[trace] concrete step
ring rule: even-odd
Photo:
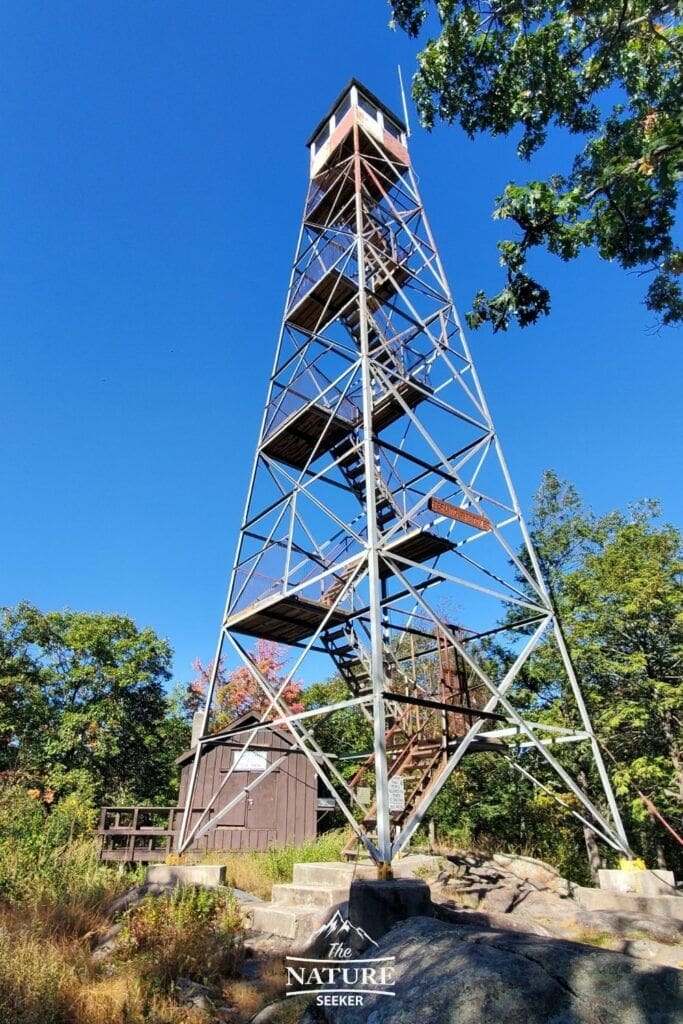
[[[271,934],[294,940],[300,940],[306,938],[323,925],[329,914],[329,909],[318,907],[289,907],[263,903],[249,908],[249,915],[248,924],[253,929],[267,934]]]
[[[357,864],[341,862],[308,862],[310,863],[295,863],[293,871],[293,883],[297,885],[310,886],[324,886],[330,888],[340,888],[345,887],[347,891],[354,878],[375,878],[377,874],[376,868],[371,864]]]
[[[589,910],[607,911],[635,915],[645,915],[665,918],[683,924],[683,896],[667,896],[663,895],[647,896],[637,896],[578,886],[572,886],[572,894],[579,904]]]
[[[302,884],[289,883],[274,885],[272,891],[272,901],[274,905],[283,906],[330,908],[348,900],[349,892],[349,885],[331,886],[324,884]]]

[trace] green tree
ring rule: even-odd
[[[315,737],[323,750],[338,758],[360,755],[373,752],[373,734],[371,725],[357,705],[337,711],[330,715],[313,719],[308,726],[314,728]],[[339,676],[334,676],[330,680],[313,684],[301,692],[301,698],[305,711],[352,699],[353,695],[347,683]],[[357,756],[355,760],[340,761],[337,766],[341,774],[347,778],[351,778],[363,762],[363,757]]]
[[[138,629],[130,617],[72,611],[42,612],[28,603],[0,610],[0,769],[18,771],[55,795],[82,790],[98,801],[169,799],[175,795],[174,758],[188,739],[163,689],[170,677],[171,647],[149,628]]]
[[[610,765],[616,790],[626,811],[627,827],[638,852],[650,860],[681,862],[681,849],[650,815],[636,788],[646,794],[669,820],[680,823],[683,806],[683,547],[680,531],[659,521],[657,503],[644,501],[625,513],[613,512],[601,517],[584,507],[575,489],[548,472],[538,494],[530,526],[563,623],[569,649],[590,710],[596,734],[617,761]],[[554,649],[550,644],[525,682],[537,696],[560,674]],[[560,721],[565,703],[561,693],[556,693],[545,710]],[[577,766],[589,773],[590,763]]]
[[[650,277],[645,303],[664,325],[683,321],[683,292],[678,278],[683,271],[683,253],[674,242],[673,232],[683,164],[683,36],[681,3],[640,0],[441,0],[390,0],[394,23],[414,37],[434,26],[439,30],[420,53],[412,90],[423,124],[430,129],[437,119],[459,124],[471,139],[479,133],[502,135],[519,130],[518,156],[527,161],[544,146],[551,128],[575,135],[577,144],[571,167],[524,185],[509,183],[497,202],[494,217],[512,221],[520,231],[516,238],[499,242],[500,261],[507,279],[497,295],[476,294],[468,319],[472,328],[489,321],[495,331],[507,328],[513,320],[524,327],[550,311],[550,292],[526,272],[529,252],[541,246],[566,261],[591,247],[603,258]]]
[[[575,488],[551,472],[545,473],[529,523],[540,564],[559,612],[567,641],[598,740],[614,757],[605,757],[632,846],[649,866],[683,867],[683,849],[652,815],[642,792],[679,831],[683,808],[683,570],[681,532],[659,521],[657,503],[645,501],[628,510],[598,515],[585,505]],[[589,881],[584,842],[593,870],[608,851],[596,846],[593,831],[583,828],[547,795],[534,788],[498,756],[480,755],[465,758],[430,810],[438,834],[462,844],[498,848],[508,846],[549,860],[575,880]],[[580,725],[555,642],[547,641],[525,665],[514,693],[514,704],[527,718],[567,727]],[[565,744],[552,752],[580,783],[594,794],[601,792],[596,771],[586,744]],[[493,677],[501,675],[513,655],[499,644],[486,649]],[[547,777],[540,756],[528,749],[524,764],[538,778]],[[560,791],[556,780],[551,786],[566,803],[581,810],[572,794]]]

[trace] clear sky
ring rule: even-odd
[[[306,137],[351,76],[358,77],[391,106],[400,107],[396,63],[410,76],[418,46],[388,28],[389,12],[382,0],[259,5],[141,0],[111,3],[7,1],[0,10],[0,475],[0,604],[28,599],[41,607],[125,612],[169,638],[176,651],[176,680],[188,680],[194,656],[212,657],[307,184]],[[642,305],[643,281],[589,257],[567,266],[547,257],[535,265],[553,292],[553,315],[538,327],[496,336],[480,330],[470,340],[524,509],[528,509],[544,468],[553,466],[600,512],[647,496],[661,498],[666,519],[681,524],[681,331],[657,332]],[[494,198],[509,179],[531,173],[516,160],[513,139],[469,142],[457,128],[421,132],[413,118],[412,157],[456,301],[464,313],[476,289],[498,287],[495,241],[503,232],[490,218]],[[569,148],[561,138],[539,167],[562,170]]]

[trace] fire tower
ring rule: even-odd
[[[290,733],[382,872],[414,834],[432,800],[464,757],[493,750],[550,793],[571,795],[566,808],[613,848],[631,855],[617,805],[448,285],[411,166],[404,123],[358,81],[352,80],[310,137],[310,181],[264,413],[178,843],[184,850],[241,799],[258,799],[258,784],[275,766],[268,764],[218,816],[210,812],[216,796],[198,801],[195,784],[203,745],[207,744],[219,657],[227,648],[248,668],[267,696],[269,709],[261,720]],[[568,695],[566,728],[530,720],[515,708],[515,691],[536,653],[555,644],[563,691]],[[356,706],[371,724],[375,749],[358,753],[357,773],[350,779],[316,739],[316,722]],[[294,715],[281,698],[285,685],[300,672],[305,659],[322,657],[348,683],[348,700]],[[275,690],[249,655],[252,638],[265,638],[291,648],[288,677]],[[599,793],[587,794],[556,757],[557,746],[568,743],[588,744],[601,784]],[[506,659],[487,655],[491,637],[505,641]]]

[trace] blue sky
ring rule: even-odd
[[[2,482],[0,509],[0,604],[30,600],[42,607],[126,612],[169,638],[176,651],[176,680],[188,680],[195,655],[208,660],[213,652],[307,183],[306,137],[348,79],[356,75],[388,103],[398,108],[397,63],[411,76],[417,45],[388,29],[389,11],[381,0],[249,5],[203,2],[36,3],[11,0],[0,9],[0,352],[0,431]],[[681,337],[678,331],[657,332],[642,305],[643,281],[587,256],[570,265],[539,258],[536,268],[553,292],[553,315],[536,328],[495,336],[482,329],[470,341],[524,509],[529,508],[543,468],[553,466],[601,512],[647,496],[661,498],[665,518],[681,525]],[[496,240],[503,231],[490,217],[494,197],[510,179],[531,173],[516,160],[514,139],[469,141],[455,128],[424,133],[413,120],[412,157],[453,292],[463,313],[477,288],[497,288]],[[571,149],[559,138],[539,166],[561,170]]]

